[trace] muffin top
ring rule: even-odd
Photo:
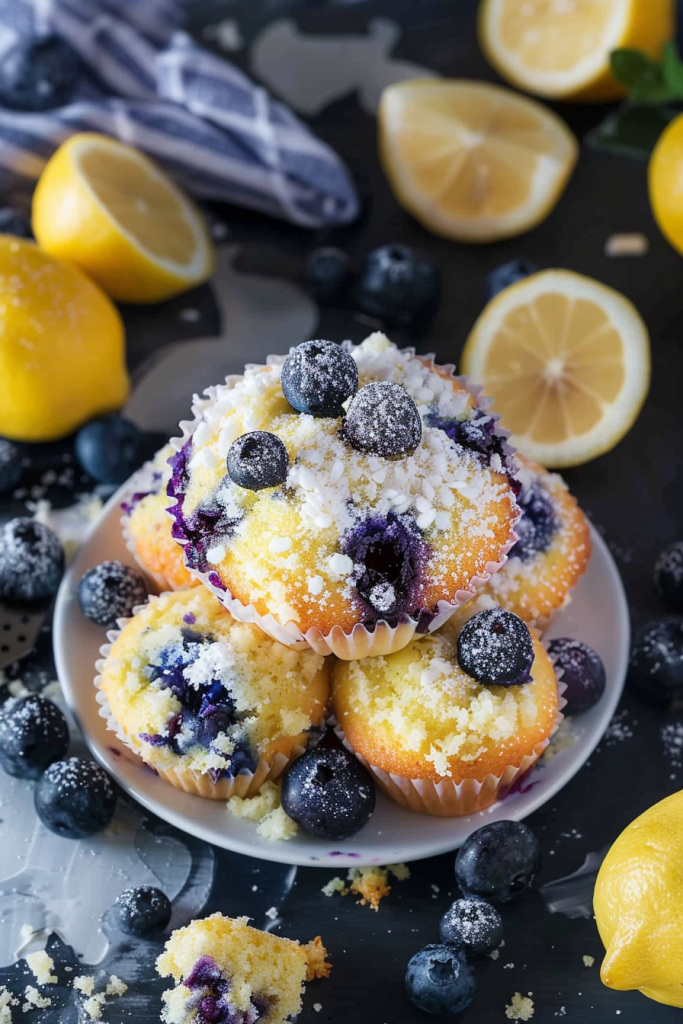
[[[322,722],[328,699],[328,678],[324,659],[310,651],[295,652],[272,639],[255,626],[237,622],[205,587],[154,597],[124,627],[104,662],[100,684],[114,717],[130,746],[153,766],[209,773],[217,780],[222,774],[235,775],[242,769],[253,771],[260,757],[289,752]]]
[[[199,419],[190,438],[176,457],[168,494],[174,502],[175,535],[185,546],[186,565],[207,575],[212,585],[283,624],[294,622],[301,631],[398,621],[414,616],[425,630],[440,600],[452,601],[496,560],[510,539],[517,514],[506,447],[493,418],[480,408],[463,383],[425,357],[401,350],[377,333],[358,346],[314,343],[323,353],[307,374],[298,350],[265,366],[248,366],[244,375],[212,390],[194,407]],[[337,390],[329,386],[329,376],[341,382]]]
[[[187,1024],[191,1021],[242,1021],[263,1024],[285,1024],[301,1011],[301,999],[307,974],[307,956],[305,947],[294,941],[249,927],[247,917],[232,919],[217,913],[173,932],[157,962],[157,971],[163,977],[171,976],[178,987],[163,994],[162,1020],[169,1024]],[[202,1008],[210,1005],[212,1015],[202,1016]]]
[[[463,668],[457,643],[464,624],[482,611],[499,610],[487,598],[477,598],[459,610],[443,628],[427,637],[413,640],[406,648],[389,656],[337,663],[333,668],[333,707],[339,723],[352,747],[374,766],[408,778],[444,779],[484,778],[488,774],[500,775],[507,765],[516,763],[549,735],[556,722],[558,700],[556,680],[550,659],[539,640],[529,635],[531,670],[520,677],[528,680],[514,685],[492,685],[478,681]]]

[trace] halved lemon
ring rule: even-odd
[[[673,0],[481,0],[478,23],[480,44],[488,60],[506,80],[517,87],[546,98],[593,102],[617,98],[624,94],[624,88],[610,73],[610,54],[613,49],[636,47],[658,60],[664,43],[675,35],[675,6]]]
[[[499,293],[484,309],[467,340],[461,362],[462,370],[494,399],[494,407],[519,450],[545,466],[559,468],[582,464],[613,448],[631,428],[648,393],[650,377],[650,351],[648,331],[636,308],[620,293],[588,277],[564,270],[550,270],[536,273]]]
[[[399,202],[429,229],[447,237],[466,242],[488,242],[521,234],[542,221],[554,207],[568,180],[578,156],[577,141],[560,118],[536,102],[520,96],[501,86],[464,80],[417,79],[390,86],[382,93],[379,111],[380,155],[386,175]]]
[[[214,268],[214,252],[205,224],[196,206],[151,159],[132,147],[94,132],[74,135],[61,145],[45,166],[34,193],[32,221],[36,239],[44,250],[76,265],[95,279],[110,296],[122,302],[146,303],[166,299],[208,279]]]

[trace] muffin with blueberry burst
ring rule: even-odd
[[[315,340],[293,349],[287,358],[276,357],[211,390],[195,406],[196,419],[178,442],[169,489],[176,538],[183,545],[187,567],[202,578],[238,618],[255,621],[285,643],[306,643],[321,653],[347,658],[386,653],[404,646],[414,634],[432,631],[495,570],[514,539],[513,527],[518,515],[508,447],[494,420],[449,369],[391,344],[383,334],[375,334],[358,346]]]
[[[518,541],[510,551],[505,565],[491,579],[485,589],[493,599],[528,622],[544,628],[553,615],[570,601],[570,592],[586,569],[591,553],[591,541],[588,522],[560,475],[549,472],[528,458],[518,455],[519,467],[516,474],[521,486],[518,501],[522,514],[516,526]]]
[[[414,640],[405,648],[388,656],[334,664],[332,678],[332,699],[339,730],[346,744],[364,761],[385,793],[409,809],[444,816],[467,814],[488,807],[537,761],[560,721],[558,687],[551,659],[525,621],[482,596],[458,610],[445,626],[428,637]]]
[[[173,932],[157,962],[157,971],[161,976],[173,978],[175,987],[163,994],[162,1021],[168,1024],[284,1024],[295,1019],[301,1011],[306,982],[329,975],[331,967],[326,961],[326,951],[319,938],[306,945],[250,927],[247,917],[232,919],[217,913],[205,919],[193,921],[187,926]]]
[[[267,779],[276,780],[292,759],[320,737],[328,701],[328,668],[323,658],[309,650],[295,651],[278,643],[254,625],[237,622],[206,588],[195,588],[151,598],[113,639],[111,647],[103,648],[104,661],[98,663],[101,712],[121,740],[167,781],[178,788],[215,799],[253,795]]]
[[[138,563],[161,589],[179,590],[198,584],[198,580],[190,574],[184,563],[182,551],[172,536],[172,521],[168,514],[166,488],[172,472],[167,460],[175,454],[170,444],[160,450],[152,461],[138,472],[131,481],[131,489],[122,502],[123,517],[121,521],[126,544]]]

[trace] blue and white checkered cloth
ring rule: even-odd
[[[225,201],[271,214],[310,228],[351,222],[358,213],[358,198],[346,168],[334,151],[319,139],[286,107],[230,63],[199,46],[183,31],[185,0],[0,0],[0,56],[20,38],[58,33],[80,56],[86,69],[70,104],[41,114],[0,109],[0,197],[10,203],[16,193],[27,193],[53,150],[75,131],[100,131],[137,146],[162,164],[189,192],[200,198]]]

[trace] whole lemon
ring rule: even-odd
[[[601,980],[609,987],[620,990],[639,989],[645,996],[662,1003],[683,1008],[683,915],[680,911],[683,894],[683,792],[678,792],[653,806],[629,825],[621,834],[608,852],[597,878],[594,895],[594,911],[601,938],[606,948],[606,955],[601,968]]]
[[[651,208],[655,219],[661,231],[673,247],[683,254],[683,113],[670,123],[659,138],[651,156],[648,168],[648,185]]]
[[[94,416],[117,409],[124,403],[129,393],[129,378],[126,370],[124,329],[119,313],[100,288],[78,269],[44,253],[32,243],[8,236],[0,236],[0,435],[16,440],[31,442],[50,441],[66,435]]]

